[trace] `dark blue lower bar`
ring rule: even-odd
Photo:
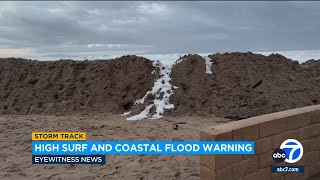
[[[104,155],[32,155],[32,164],[105,164],[106,162],[106,156]]]
[[[304,166],[272,166],[272,172],[275,173],[304,173]]]

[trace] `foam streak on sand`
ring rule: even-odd
[[[165,109],[173,109],[174,105],[170,103],[170,96],[174,94],[174,89],[179,88],[174,86],[170,83],[171,77],[170,77],[173,65],[182,61],[184,59],[178,58],[181,60],[175,61],[171,59],[165,61],[161,60],[157,60],[153,61],[153,66],[157,69],[159,69],[160,78],[156,80],[152,89],[152,90],[147,92],[143,98],[137,100],[134,104],[134,106],[141,104],[146,104],[146,97],[150,96],[154,97],[151,104],[146,105],[145,109],[138,114],[127,118],[127,120],[141,120],[146,118],[153,119],[157,119],[162,118]],[[205,60],[206,66],[206,73],[212,74],[212,69],[211,71],[212,63],[212,59],[208,56],[202,56]],[[122,116],[127,116],[131,114],[131,111],[122,114]],[[155,110],[151,116],[150,112],[153,107],[155,107]],[[151,72],[154,73],[156,72]]]
[[[212,69],[211,71],[212,63],[212,59],[208,56],[204,56],[203,58],[205,59],[206,67],[206,73],[208,74],[212,74]]]
[[[170,96],[174,93],[174,89],[177,88],[170,83],[171,78],[170,76],[173,64],[167,64],[165,65],[158,61],[154,61],[153,64],[158,70],[159,68],[160,78],[156,80],[152,89],[152,90],[147,92],[144,97],[138,100],[134,103],[134,105],[145,104],[146,98],[150,95],[154,97],[151,104],[147,105],[145,109],[141,112],[138,114],[131,117],[128,117],[127,120],[141,120],[145,118],[154,119],[158,119],[162,117],[165,109],[173,109],[174,105],[169,102],[170,98]],[[150,112],[152,107],[155,107],[155,112],[150,116]],[[124,115],[128,115],[131,113],[129,112],[122,114]]]

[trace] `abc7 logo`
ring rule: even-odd
[[[299,161],[302,158],[303,154],[303,148],[302,144],[298,141],[294,139],[288,139],[281,144],[280,148],[274,150],[273,154],[272,155],[273,159],[278,163],[285,161],[285,162],[290,163],[295,163]]]

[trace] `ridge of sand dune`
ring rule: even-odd
[[[140,98],[152,87],[155,75],[151,73],[154,69],[151,61],[137,56],[126,56],[113,60],[85,61],[74,61],[70,60],[42,62],[44,61],[32,61],[21,59],[0,59],[0,114],[35,114],[39,113],[54,114],[98,112],[121,113],[130,109],[135,100]]]
[[[197,55],[188,55],[179,60],[172,68],[171,77],[171,84],[178,87],[169,100],[174,105],[174,109],[166,113],[203,115],[211,114],[236,120],[249,117],[288,109],[316,104],[320,101],[319,71],[319,61],[311,62],[300,65],[297,61],[293,61],[280,55],[272,55],[266,56],[250,53],[227,53],[223,54],[215,54],[208,56],[212,59],[211,72],[207,69],[209,60]],[[74,61],[70,60],[45,62],[20,59],[0,59],[0,114],[69,114],[95,112],[112,113],[120,114],[131,110],[135,101],[144,97],[146,93],[152,89],[154,82],[160,74],[151,72],[157,71],[150,60],[135,56],[124,56],[113,60],[85,61]]]
[[[206,69],[204,59],[196,55],[190,55],[183,61],[174,66],[172,73],[173,84],[179,87],[172,98],[173,103],[176,107],[176,114],[183,114],[187,113],[197,115],[212,114],[237,120],[253,116],[316,104],[320,101],[320,85],[313,82],[312,77],[309,72],[305,69],[296,61],[290,60],[280,55],[274,55],[266,56],[250,53],[226,53],[224,54],[215,54],[210,56],[213,62],[212,69],[213,74],[205,74]]]
[[[310,73],[313,78],[315,83],[318,84],[320,84],[320,58],[319,60],[315,60],[311,59],[313,60],[309,60],[303,63],[302,64],[302,65],[304,68],[305,69]]]

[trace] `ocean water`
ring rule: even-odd
[[[298,61],[301,63],[311,59],[316,59],[316,60],[320,59],[320,50],[303,50],[299,51],[271,51],[265,52],[267,51],[253,52],[264,55],[269,55],[273,53],[281,54],[282,55],[290,59]],[[26,58],[36,60],[40,60],[47,61],[64,59],[83,60],[107,59],[112,59],[123,56],[124,55],[130,55],[128,54],[116,54],[118,55],[114,55],[92,56],[83,56],[85,55],[77,56],[52,56],[48,55],[44,56],[35,56],[23,57]],[[149,59],[154,61],[157,60],[161,61],[164,64],[171,64],[173,63],[181,57],[189,53],[175,53],[173,54],[138,54],[136,55],[141,56]],[[195,53],[202,56],[206,56],[209,54],[213,54],[217,52],[210,52],[208,53]],[[222,53],[224,52],[220,52],[218,53]]]

